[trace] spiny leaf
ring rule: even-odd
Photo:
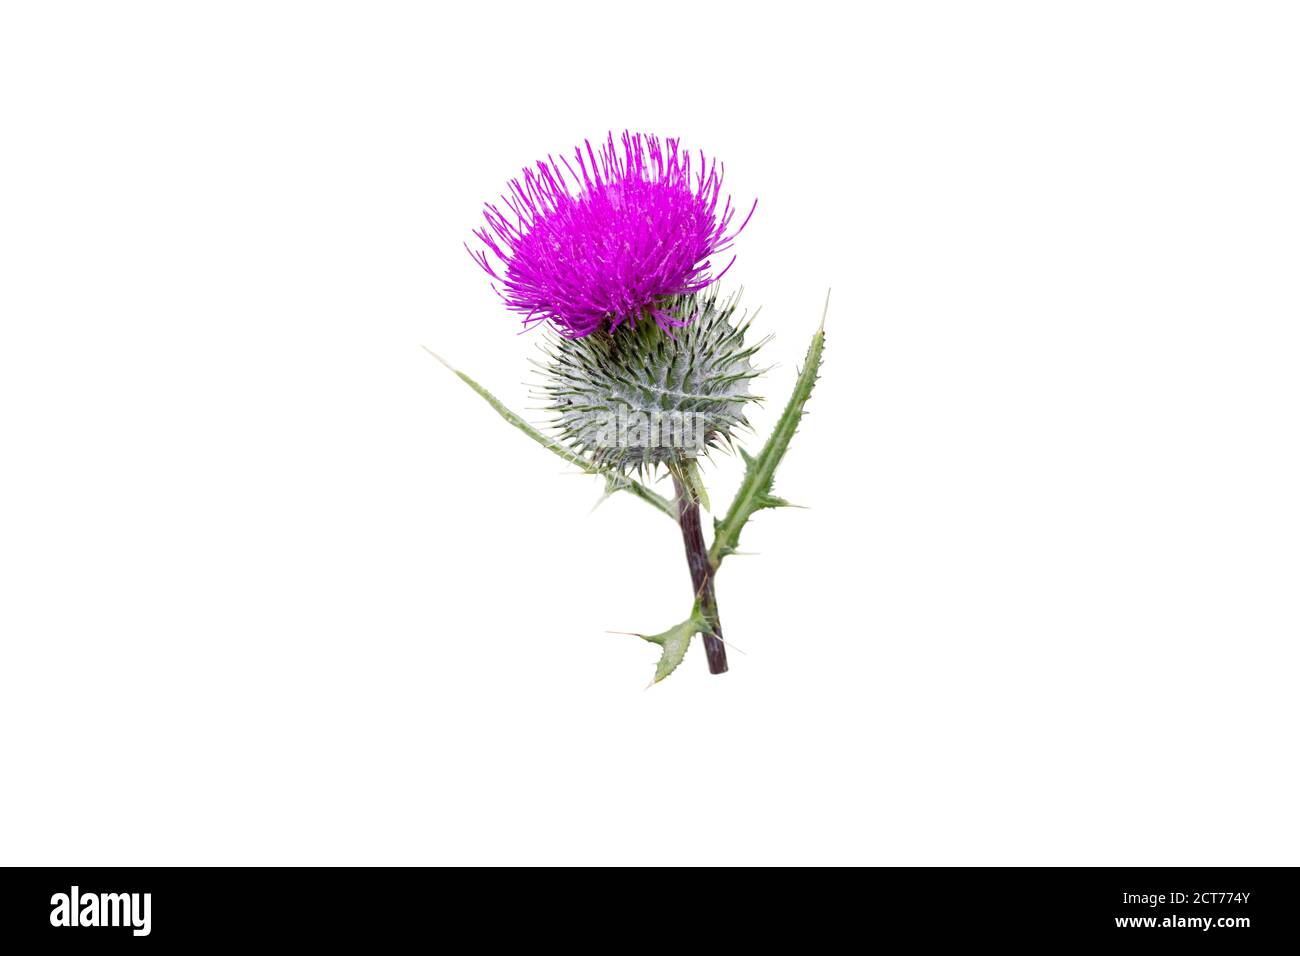
[[[689,647],[691,640],[696,633],[713,633],[712,627],[700,612],[699,602],[692,607],[691,616],[663,632],[653,635],[635,634],[644,640],[661,646],[662,653],[655,672],[654,683],[661,681],[677,668]]]
[[[626,491],[654,506],[676,521],[677,514],[672,502],[631,478],[601,467],[563,444],[546,436],[502,403],[490,392],[466,374],[456,369],[431,350],[424,346],[426,351],[475,391],[506,421],[555,454],[589,474],[603,475],[606,479],[607,494],[619,490]]]
[[[715,570],[727,555],[735,553],[741,532],[749,518],[757,511],[767,508],[788,506],[788,502],[772,494],[774,474],[793,437],[816,382],[822,358],[825,316],[824,310],[822,321],[810,344],[803,367],[797,378],[793,392],[772,433],[756,458],[742,449],[741,454],[746,466],[744,478],[725,516],[720,520],[715,520],[715,536],[710,552],[710,560]],[[826,308],[830,305],[828,292]]]

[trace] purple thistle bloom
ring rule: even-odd
[[[719,212],[722,166],[698,153],[698,167],[693,168],[691,154],[679,149],[679,140],[624,132],[620,151],[611,133],[598,154],[589,143],[575,151],[576,169],[567,159],[540,161],[511,184],[503,200],[511,215],[488,203],[484,212],[489,227],[474,232],[504,266],[502,276],[490,264],[487,251],[469,251],[482,268],[504,288],[497,290],[511,310],[524,316],[525,325],[548,320],[565,336],[578,337],[648,316],[665,329],[688,324],[664,308],[668,297],[698,292],[723,276],[732,263],[711,277],[712,256],[727,250],[749,219],[728,235],[735,211],[728,196]]]

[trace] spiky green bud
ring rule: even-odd
[[[683,465],[722,443],[730,445],[738,428],[746,427],[745,406],[758,398],[750,393],[750,380],[762,373],[751,361],[763,342],[744,344],[749,323],[743,315],[737,319],[738,295],[721,300],[715,290],[674,298],[664,307],[686,324],[669,332],[649,320],[577,338],[551,338],[543,347],[547,361],[539,363],[543,376],[541,394],[554,414],[553,424],[561,439],[605,469],[646,471],[659,464]]]

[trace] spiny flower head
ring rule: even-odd
[[[750,382],[762,373],[751,361],[764,342],[745,343],[750,321],[738,312],[738,294],[721,300],[715,288],[699,294],[668,299],[663,305],[681,328],[674,335],[652,322],[642,322],[613,334],[556,338],[542,346],[547,360],[539,364],[543,382],[538,393],[554,416],[552,424],[563,441],[608,471],[653,471],[657,465],[678,464],[707,455],[710,449],[724,443],[730,446],[737,430],[748,427],[745,406],[759,399],[750,393]]]
[[[512,183],[502,200],[507,212],[492,204],[485,205],[487,227],[474,231],[487,249],[469,252],[501,287],[497,290],[511,310],[522,315],[526,325],[547,320],[565,337],[575,338],[648,318],[665,330],[685,323],[668,308],[668,298],[696,293],[722,277],[731,263],[712,276],[713,257],[728,250],[750,217],[729,233],[735,210],[729,197],[721,199],[723,171],[719,163],[681,149],[678,140],[624,132],[617,146],[612,133],[597,153],[588,141],[570,159],[540,161]],[[494,268],[489,252],[500,262]]]

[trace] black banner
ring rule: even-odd
[[[99,948],[282,942],[369,946],[421,938],[437,942],[449,933],[487,932],[492,943],[532,937],[530,945],[551,945],[568,938],[644,943],[655,937],[785,940],[818,944],[849,938],[869,941],[893,937],[975,943],[1077,941],[1107,944],[1249,946],[1253,944],[1287,945],[1297,937],[1297,883],[1294,869],[874,869],[808,874],[686,873],[672,869],[602,878],[594,889],[588,879],[521,877],[516,888],[502,891],[508,876],[454,873],[431,869],[52,868],[4,870],[0,922],[6,942]],[[707,898],[710,913],[694,908]]]

